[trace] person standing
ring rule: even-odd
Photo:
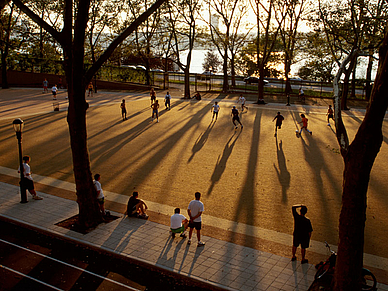
[[[278,136],[277,135],[277,129],[281,129],[282,122],[284,119],[284,117],[279,113],[281,112],[277,112],[277,115],[274,117],[273,121],[277,120],[276,121],[275,128],[275,132],[274,137]]]
[[[196,192],[195,195],[195,200],[193,200],[189,203],[188,207],[189,223],[188,227],[190,228],[189,233],[189,237],[188,244],[191,244],[191,239],[194,228],[196,229],[198,242],[196,246],[203,246],[206,244],[205,243],[201,241],[201,231],[202,221],[201,217],[204,210],[204,205],[200,200],[201,196],[201,192]]]
[[[310,219],[305,216],[307,212],[307,207],[303,205],[293,205],[292,208],[292,212],[294,219],[293,245],[292,248],[292,256],[291,261],[296,261],[296,251],[298,246],[301,245],[301,252],[302,258],[301,263],[304,264],[309,262],[305,257],[306,253],[306,250],[309,246],[311,235],[313,230]],[[297,211],[298,208],[300,208],[300,215]]]
[[[34,184],[32,176],[31,167],[30,169],[29,163],[31,159],[29,156],[24,156],[23,159],[23,178],[21,182],[23,185],[24,189],[28,190],[31,195],[32,195],[34,200],[41,200],[44,198],[39,197],[36,192],[34,188]],[[18,172],[19,174],[21,170],[19,165]]]
[[[43,82],[43,93],[48,93],[48,82],[46,78],[45,78]]]
[[[156,100],[156,94],[154,90],[154,88],[151,88],[150,94],[151,100],[151,106]]]
[[[186,236],[185,232],[188,226],[189,221],[187,219],[183,214],[180,214],[180,208],[175,208],[174,213],[175,214],[171,216],[170,221],[170,228],[172,235],[173,238],[175,238],[175,236],[178,232],[180,235],[180,237],[185,238],[186,238]]]
[[[214,118],[215,116],[215,120],[217,120],[219,111],[220,109],[220,105],[219,107],[218,102],[214,102],[216,103],[212,106],[211,110],[213,113],[212,118],[212,122]]]
[[[51,92],[52,90],[53,100],[57,100],[57,97],[56,97],[58,89],[56,84],[52,87]]]
[[[246,100],[245,96],[244,98],[242,94],[241,93],[239,99],[237,103],[241,103],[241,112],[245,111],[244,110],[244,108],[246,108],[248,111],[248,107],[246,106],[245,106]]]
[[[88,98],[89,96],[93,97],[93,85],[91,81],[88,85]]]
[[[239,117],[239,113],[237,109],[236,110],[236,106],[233,106],[232,113],[231,111],[232,121],[235,127],[236,130],[239,127],[236,125],[236,121],[241,125],[241,129],[243,129],[243,126],[241,122],[240,121]]]
[[[308,120],[305,116],[304,114],[301,114],[302,121],[298,123],[302,124],[302,126],[298,134],[301,135],[303,129],[304,129],[309,133],[311,134],[309,135],[312,135],[312,131],[311,131],[307,128],[308,124]]]
[[[327,125],[330,126],[330,124],[329,120],[332,119],[334,121],[335,121],[334,118],[334,110],[333,110],[331,105],[330,104],[327,112]]]
[[[101,185],[100,180],[101,179],[100,174],[95,174],[93,183],[95,188],[96,188],[97,194],[97,200],[99,205],[100,211],[103,216],[105,216],[105,212],[104,203],[105,200],[103,192]]]
[[[125,102],[125,99],[122,99],[122,102],[120,106],[122,115],[123,121],[126,120],[127,120],[126,114],[127,114]]]
[[[171,96],[168,91],[167,94],[165,96],[165,104],[166,110],[170,110],[170,104]]]
[[[153,122],[155,115],[158,123],[159,122],[158,117],[158,113],[159,105],[158,100],[154,100],[156,101],[152,104],[151,103],[152,113],[152,122]]]
[[[305,102],[304,92],[301,86],[299,89],[299,94],[298,94],[300,101]]]

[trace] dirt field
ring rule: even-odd
[[[151,122],[151,112],[148,94],[110,93],[92,100],[87,117],[89,147],[92,171],[100,173],[104,190],[129,195],[136,189],[145,200],[185,209],[197,190],[201,192],[206,214],[211,216],[292,235],[293,223],[291,208],[293,204],[302,203],[308,206],[314,230],[312,239],[336,244],[338,240],[338,218],[341,205],[341,193],[343,162],[339,153],[333,127],[327,127],[326,108],[317,106],[249,105],[249,110],[240,115],[244,128],[235,130],[231,122],[230,111],[236,100],[229,98],[220,100],[220,114],[217,122],[211,122],[211,99],[204,99],[199,102],[173,99],[171,111],[167,111],[161,106],[159,123]],[[73,182],[72,163],[66,115],[66,111],[53,112],[50,97],[38,91],[15,90],[0,93],[2,116],[0,120],[0,166],[16,169],[18,164],[17,141],[11,124],[14,118],[22,116],[25,123],[23,138],[24,153],[32,157],[31,166],[34,173],[66,181]],[[365,239],[365,252],[388,258],[388,250],[385,246],[385,235],[388,231],[388,217],[386,213],[388,198],[386,194],[388,187],[386,162],[388,151],[387,143],[388,129],[384,122],[384,142],[374,165],[370,181]],[[363,111],[344,112],[344,121],[351,141],[363,118]],[[312,137],[304,131],[299,139],[295,134],[300,119],[300,113],[304,113],[309,120],[309,129],[313,132]],[[279,110],[285,118],[284,123],[275,139],[273,118]],[[127,100],[128,121],[122,121],[119,105],[122,98]],[[65,92],[61,92],[59,98],[63,109]],[[158,92],[158,97],[161,101],[162,94]]]

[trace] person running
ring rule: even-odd
[[[48,82],[46,78],[45,78],[43,82],[43,93],[48,93]]]
[[[198,247],[206,245],[205,244],[205,243],[201,241],[201,231],[202,221],[201,217],[204,210],[204,204],[200,201],[201,193],[196,191],[195,196],[195,200],[193,200],[189,203],[188,207],[189,223],[188,227],[190,228],[189,233],[189,239],[187,243],[191,245],[191,239],[194,228],[196,229],[197,237],[198,241],[197,245]]]
[[[330,117],[335,123],[334,116],[334,110],[333,110],[331,105],[330,104],[327,112],[327,125],[330,126],[330,121],[329,123]]]
[[[182,238],[186,238],[186,233],[185,235],[186,230],[188,227],[189,222],[186,217],[182,214],[180,214],[180,208],[175,208],[174,213],[175,214],[171,216],[170,221],[170,228],[173,239],[178,232]]]
[[[120,106],[122,115],[123,121],[126,120],[127,120],[126,114],[127,114],[125,102],[125,99],[122,99],[122,102]]]
[[[156,100],[156,94],[154,90],[154,88],[151,88],[150,94],[151,100],[151,106]]]
[[[303,129],[304,129],[309,133],[311,134],[309,135],[312,135],[312,131],[311,131],[307,128],[308,124],[308,120],[305,116],[304,114],[301,114],[302,121],[298,123],[302,124],[302,126],[299,132],[299,135],[301,135]]]
[[[305,215],[307,212],[307,207],[303,205],[293,205],[292,208],[292,212],[294,219],[293,245],[292,248],[292,256],[291,261],[296,261],[296,251],[298,246],[301,245],[301,252],[302,258],[301,263],[304,264],[309,262],[305,257],[306,253],[306,250],[309,246],[311,235],[313,230],[310,219],[308,219]],[[297,208],[300,208],[300,215],[297,211]]]
[[[304,92],[301,86],[299,89],[299,94],[298,95],[300,100],[303,102],[305,101]]]
[[[105,201],[103,192],[100,181],[101,177],[100,174],[95,174],[93,183],[95,188],[96,188],[97,194],[97,199],[99,206],[100,211],[103,216],[105,216],[105,214],[104,201]]]
[[[93,85],[91,81],[88,85],[88,98],[89,96],[93,97]]]
[[[155,100],[155,103],[151,104],[152,112],[152,122],[153,122],[155,115],[158,123],[159,122],[158,117],[158,113],[159,105],[158,100]]]
[[[53,100],[57,100],[57,97],[56,97],[58,89],[56,84],[52,87],[51,92],[52,90]]]
[[[236,106],[233,106],[232,113],[231,111],[232,121],[235,127],[236,130],[239,127],[236,125],[236,121],[241,125],[241,129],[243,129],[243,126],[241,122],[240,123],[239,113],[237,109],[236,110]]]
[[[32,196],[34,200],[41,200],[44,198],[39,197],[36,192],[34,188],[34,184],[32,176],[31,167],[30,169],[29,163],[31,159],[29,156],[24,156],[23,159],[23,178],[21,182],[25,190],[26,188]],[[21,170],[19,165],[18,172],[19,174]]]
[[[211,110],[213,113],[212,118],[212,122],[214,118],[215,116],[215,120],[217,120],[219,111],[220,109],[220,105],[219,107],[218,102],[214,102],[216,103],[212,106]]]
[[[165,104],[166,110],[170,110],[170,104],[171,96],[168,91],[167,94],[165,96]]]
[[[279,113],[281,112],[277,112],[277,115],[274,117],[273,121],[277,120],[276,121],[275,128],[275,132],[274,137],[278,136],[277,135],[277,129],[281,129],[282,122],[284,119],[284,117]]]
[[[244,108],[246,108],[248,111],[248,107],[246,106],[245,106],[246,100],[245,96],[244,98],[242,94],[241,93],[239,99],[237,103],[241,103],[241,112],[245,111],[244,110]]]

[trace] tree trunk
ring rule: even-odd
[[[225,48],[223,59],[223,92],[226,93],[227,93],[229,89],[228,76],[228,55],[227,48]]]
[[[373,51],[371,51],[370,54],[368,62],[368,64],[366,72],[366,76],[365,93],[365,100],[369,100],[372,89],[371,80],[373,64]]]
[[[357,63],[355,63],[352,73],[351,90],[350,98],[351,96],[351,98],[355,98],[356,96],[356,75]]]
[[[184,97],[185,99],[189,99],[191,94],[190,93],[190,65],[189,65],[185,67],[184,74],[184,84],[185,82],[184,89]]]
[[[7,57],[2,49],[1,53],[2,69],[1,67],[2,73],[2,89],[8,89],[9,87],[7,77]]]
[[[341,110],[349,110],[349,108],[347,106],[347,100],[349,89],[349,84],[350,76],[353,70],[353,66],[354,67],[357,60],[357,57],[351,59],[349,67],[346,71],[345,69],[345,74],[343,82],[343,87],[341,101]]]
[[[335,281],[334,291],[353,291],[361,290],[361,274],[363,263],[364,232],[366,215],[367,197],[367,191],[370,174],[374,161],[380,149],[383,140],[382,131],[382,125],[388,105],[388,82],[386,82],[388,75],[388,61],[387,57],[388,43],[388,33],[386,33],[382,47],[380,49],[380,61],[375,83],[365,117],[356,135],[354,140],[347,150],[341,150],[343,154],[345,164],[342,203],[339,226],[339,240],[337,261],[334,275]],[[340,145],[342,149],[342,142],[339,140]]]

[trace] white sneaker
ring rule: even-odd
[[[191,244],[191,240],[190,238],[187,242],[188,246],[189,245]]]
[[[206,245],[205,244],[205,243],[201,241],[199,241],[197,245],[198,247]]]

